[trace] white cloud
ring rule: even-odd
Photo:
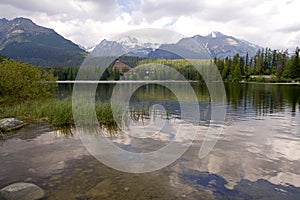
[[[76,43],[88,46],[97,44],[100,40],[125,31],[141,28],[165,28],[173,30],[188,36],[199,34],[204,35],[211,31],[216,30],[237,37],[245,39],[262,46],[268,46],[272,48],[288,48],[292,50],[299,44],[300,30],[300,22],[298,18],[298,10],[300,6],[300,1],[292,0],[254,0],[250,1],[246,0],[235,1],[227,0],[214,0],[191,1],[179,0],[175,1],[171,0],[141,0],[134,1],[136,5],[132,4],[128,4],[128,0],[114,0],[110,1],[104,0],[61,0],[58,2],[47,0],[43,1],[27,0],[29,1],[6,0],[1,0],[0,5],[2,17],[12,18],[20,16],[28,17],[38,24],[55,29],[60,34]]]

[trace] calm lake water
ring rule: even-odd
[[[199,135],[192,146],[175,162],[169,166],[154,172],[142,174],[136,174],[121,172],[108,167],[90,155],[82,144],[74,129],[69,132],[55,131],[47,124],[29,125],[0,141],[0,188],[12,183],[24,181],[34,183],[46,190],[48,200],[101,199],[300,199],[300,85],[244,84],[226,84],[227,101],[226,105],[227,109],[224,131],[213,150],[204,159],[199,159],[198,154],[203,137],[209,123],[210,97],[205,85],[198,83],[191,83],[196,94],[201,111],[201,115],[198,122],[192,121],[185,121],[180,119],[180,106],[175,95],[168,89],[156,84],[144,86],[135,91],[130,100],[130,105],[133,110],[147,109],[153,105],[158,104],[165,106],[165,112],[159,112],[155,114],[170,120],[170,124],[178,122],[199,128]],[[167,144],[172,139],[167,135],[161,135],[148,139],[130,139],[125,133],[111,136],[111,140],[125,150],[136,152],[149,152],[160,148]],[[100,84],[98,88],[96,97],[97,101],[109,101],[115,84]],[[72,95],[72,84],[60,84],[58,92],[58,98],[65,98]],[[180,83],[174,83],[181,93],[186,92]],[[156,116],[146,116],[143,122],[147,123]],[[185,104],[189,104],[190,94],[186,94]],[[124,84],[124,89],[131,86]],[[115,95],[114,100],[119,101]]]

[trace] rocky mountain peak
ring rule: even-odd
[[[206,36],[206,37],[211,38],[215,38],[228,37],[222,33],[218,31],[214,31],[212,32],[207,35]]]
[[[29,19],[21,17],[11,20],[3,19],[0,20],[0,32],[5,32],[6,34],[15,33],[20,33],[24,31],[24,32],[29,33],[41,33],[39,32],[48,33],[54,33],[55,31],[51,29],[39,26],[36,24],[30,19]]]
[[[57,67],[66,66],[76,66],[80,65],[85,55],[85,51],[79,48],[79,46],[66,39],[57,33],[52,29],[40,26],[36,24],[31,20],[26,18],[20,17],[12,20],[0,19],[0,54],[7,56],[14,59],[19,59],[22,61],[41,66],[53,66]]]
[[[144,43],[140,41],[136,38],[128,36],[123,37],[114,41],[103,40],[99,45],[97,45],[93,53],[97,55],[127,55],[141,57],[176,59],[178,59],[178,56],[170,55],[170,53],[166,53],[166,51],[172,52],[172,51],[176,52],[183,51],[189,55],[187,56],[193,57],[197,56],[201,58],[206,57],[209,53],[212,58],[221,58],[232,57],[238,53],[242,56],[244,56],[248,53],[250,56],[254,56],[257,51],[260,47],[247,41],[236,38],[232,36],[229,36],[217,31],[214,31],[205,36],[197,35],[190,38],[182,38],[179,42],[172,44],[162,44]],[[205,53],[205,57],[201,54],[200,56],[199,52]]]

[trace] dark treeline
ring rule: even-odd
[[[81,67],[65,67],[63,68],[54,68],[53,73],[54,71],[54,77],[55,75],[58,79],[59,80],[75,80],[79,69]],[[120,78],[120,74],[118,71],[114,71],[113,72],[112,67],[113,62],[109,67],[108,65],[106,72],[104,73],[104,77],[101,78],[101,80],[117,80]],[[118,58],[118,59],[132,67],[136,67],[143,58],[126,56],[122,56]],[[97,67],[95,67],[95,70],[97,70]]]
[[[269,48],[260,48],[254,57],[250,57],[248,54],[244,56],[237,54],[232,58],[218,59],[213,59],[218,68],[223,80],[230,82],[238,82],[243,80],[248,81],[258,81],[283,82],[300,81],[300,67],[299,48],[297,47],[293,55],[289,55],[287,50],[283,51],[276,50],[272,50]],[[149,63],[157,63],[167,65],[172,67],[189,80],[201,80],[198,73],[189,62],[182,60],[156,60],[134,57],[129,57],[123,56],[118,59],[132,67]],[[54,75],[58,77],[59,80],[75,80],[79,67],[70,67],[66,68],[60,68],[54,69]],[[106,72],[106,76],[101,78],[104,80],[120,80],[121,74],[117,71],[113,71],[110,65]],[[155,69],[155,73],[151,73],[161,77],[163,73],[168,73],[166,72],[161,72],[161,70]],[[133,80],[142,78],[133,74]],[[169,79],[174,79],[173,75],[168,75]]]
[[[79,67],[67,67],[65,68],[56,68],[53,70],[54,76],[58,78],[58,80],[75,80],[77,75],[77,73],[79,69]]]
[[[215,59],[215,62],[222,76],[223,80],[231,82],[237,82],[243,80],[264,81],[266,76],[259,76],[262,75],[270,75],[269,81],[279,82],[277,81],[290,81],[294,80],[299,81],[300,79],[300,69],[299,48],[297,47],[294,54],[290,56],[287,51],[272,50],[269,48],[259,49],[255,56],[250,58],[248,54],[245,56],[241,56],[237,53],[233,58],[219,59]]]

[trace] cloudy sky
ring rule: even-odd
[[[58,1],[48,0],[28,0],[24,1],[18,0],[0,0],[0,18],[6,18],[11,19],[22,16],[30,18],[36,23],[43,26],[52,28],[60,34],[78,44],[85,46],[91,46],[98,43],[105,38],[109,38],[114,35],[126,31],[142,28],[162,28],[172,30],[187,36],[192,36],[197,34],[206,35],[212,31],[219,31],[225,34],[244,39],[262,46],[267,46],[273,48],[293,50],[296,46],[300,46],[300,19],[299,15],[300,1],[296,0],[212,0],[143,0],[62,0]]]

